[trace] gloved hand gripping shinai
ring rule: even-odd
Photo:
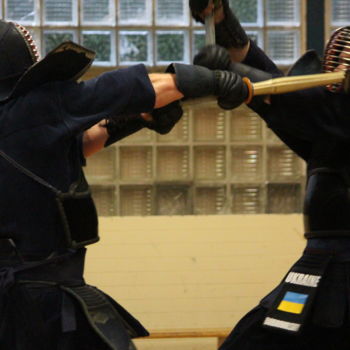
[[[167,72],[176,74],[176,85],[180,92],[182,92],[185,98],[195,98],[213,95],[218,97],[218,105],[224,109],[232,109],[237,107],[244,102],[245,102],[249,95],[248,87],[241,77],[233,72],[218,70],[213,71],[201,66],[180,64],[174,63],[168,67]]]
[[[243,48],[250,41],[245,31],[241,25],[238,19],[232,11],[229,6],[228,0],[214,0],[214,10],[223,7],[224,19],[215,25],[216,43],[226,48]],[[203,23],[204,19],[202,15],[204,9],[208,7],[209,3],[209,0],[189,0],[190,7],[192,16],[195,20]]]
[[[233,62],[231,60],[228,51],[224,48],[218,45],[208,45],[200,50],[194,58],[194,64],[206,67],[213,70],[219,70],[224,69],[235,73],[242,77],[244,81],[247,85],[249,89],[249,96],[245,102],[250,103],[252,99],[253,91],[253,87],[251,82],[258,82],[268,80],[273,78],[272,74],[241,63]],[[263,99],[263,97],[259,96],[254,99]]]
[[[271,79],[273,76],[269,73],[244,64],[231,61],[228,51],[224,48],[218,45],[208,45],[203,48],[198,52],[194,58],[194,64],[206,67],[213,70],[227,70],[235,73],[243,77],[247,77],[250,81],[255,82],[263,81]]]

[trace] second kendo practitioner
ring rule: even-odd
[[[189,98],[211,95],[217,96],[219,105],[232,109],[243,102],[247,88],[238,74],[189,65],[173,64],[168,69],[168,73],[148,74],[144,64],[109,72],[83,82],[78,80],[93,62],[94,52],[71,42],[64,42],[40,61],[35,43],[26,28],[12,22],[0,21],[0,284],[0,350],[131,350],[135,348],[131,338],[148,335],[146,329],[130,314],[102,291],[85,283],[83,276],[85,247],[98,241],[98,224],[96,210],[82,170],[84,157],[144,127],[148,127],[165,134],[181,116],[181,107],[175,102],[184,97]]]
[[[255,97],[249,106],[261,116],[280,139],[298,155],[307,162],[307,180],[303,214],[305,231],[306,247],[301,257],[290,269],[283,278],[280,284],[253,309],[239,321],[219,350],[350,350],[350,149],[350,97],[341,84],[320,87],[282,95]],[[199,20],[203,21],[204,16],[214,9],[217,23],[216,28],[217,43],[222,46],[210,46],[203,49],[195,58],[196,63],[213,68],[230,69],[247,77],[254,81],[262,81],[282,74],[268,57],[249,39],[225,0],[217,2],[215,9],[212,1],[191,0],[190,4],[193,16]],[[322,62],[313,51],[307,53],[289,70],[289,75],[306,74],[346,70],[350,68],[350,27],[343,27],[334,32],[327,45]]]

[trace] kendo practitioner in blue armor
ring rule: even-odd
[[[290,269],[277,287],[260,301],[259,305],[241,319],[219,350],[350,350],[350,145],[350,95],[341,83],[326,87],[319,87],[286,94],[254,97],[248,106],[258,113],[279,138],[307,163],[307,182],[303,213],[305,230],[306,246],[301,257]],[[216,41],[219,45],[208,46],[202,49],[195,58],[194,62],[215,69],[229,69],[256,82],[283,75],[263,51],[250,40],[226,1],[189,0],[193,18],[203,22],[204,17],[214,10],[216,23]],[[309,51],[297,61],[289,71],[289,75],[309,74],[345,70],[350,67],[350,27],[343,27],[334,32],[326,47],[322,62],[314,51]]]
[[[93,79],[82,82],[78,80],[93,62],[94,52],[71,42],[64,42],[40,60],[35,43],[27,29],[15,23],[0,20],[0,280],[0,350],[74,350],[96,349],[130,350],[135,349],[131,338],[148,335],[146,329],[115,301],[98,289],[85,283],[83,274],[86,246],[98,242],[98,224],[96,210],[82,169],[86,157],[144,127],[148,127],[160,133],[167,133],[183,113],[177,100],[212,95],[217,96],[219,105],[232,109],[243,102],[247,87],[235,73],[182,64],[172,64],[165,73],[148,74],[143,64],[105,73]]]

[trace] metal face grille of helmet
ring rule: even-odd
[[[333,33],[326,46],[325,51],[323,62],[323,69],[325,73],[329,72],[340,71],[346,71],[350,69],[350,26],[346,26],[338,29]],[[336,84],[328,85],[327,87],[330,91],[335,92],[340,92],[343,88],[343,83],[338,83]]]
[[[14,23],[16,27],[17,28],[24,39],[25,43],[26,43],[33,60],[33,63],[35,63],[39,61],[40,60],[40,56],[38,48],[35,41],[30,33],[26,28],[21,25],[17,23]]]
[[[6,84],[8,90],[16,81],[24,74],[26,70],[38,61],[39,55],[37,48],[33,39],[28,30],[16,23],[0,20],[0,80],[3,90]]]

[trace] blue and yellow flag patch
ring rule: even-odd
[[[293,292],[286,292],[286,293],[283,298],[277,309],[281,311],[283,311],[296,314],[301,314],[306,302],[308,295],[306,294],[297,293]]]

